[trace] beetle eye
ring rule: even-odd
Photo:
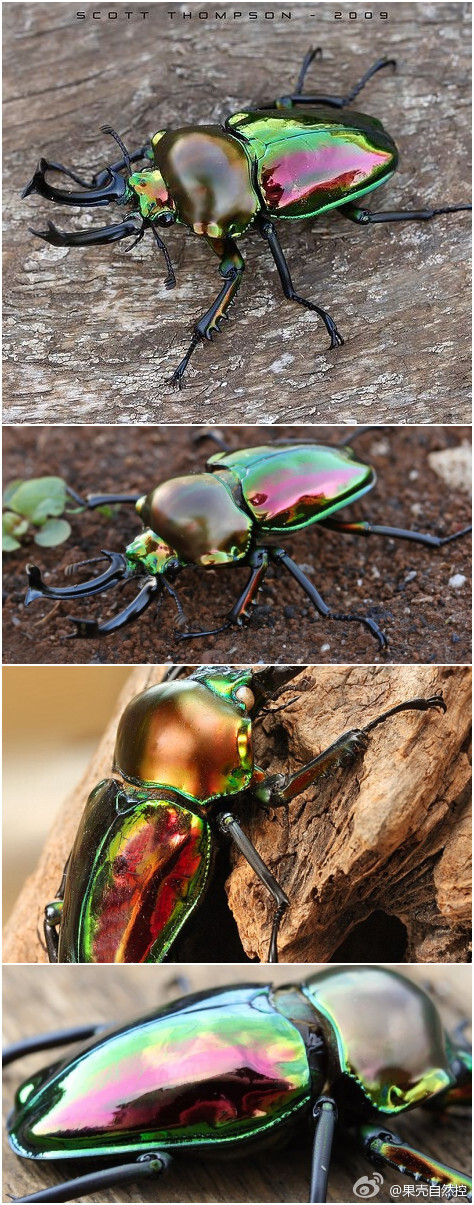
[[[170,212],[167,212],[162,214],[155,219],[156,224],[165,227],[169,226],[175,223],[176,218],[174,214]]]
[[[251,710],[255,703],[255,698],[253,693],[249,688],[244,686],[239,688],[236,692],[236,699],[243,703],[247,711]]]

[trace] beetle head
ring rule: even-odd
[[[165,227],[173,224],[176,219],[175,207],[159,169],[147,169],[140,172],[136,172],[129,176],[127,183],[127,189],[134,195],[128,200],[137,198],[141,215],[144,219]]]

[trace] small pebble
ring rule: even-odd
[[[455,574],[450,578],[448,583],[451,588],[455,589],[459,589],[465,584],[466,580],[465,575],[457,573],[459,574]]]
[[[321,653],[325,653],[329,651],[330,651],[330,644],[326,643],[321,646],[320,651]]]

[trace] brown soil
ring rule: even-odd
[[[405,542],[337,534],[309,528],[284,541],[289,554],[303,565],[329,605],[340,611],[373,616],[389,638],[389,651],[382,655],[368,632],[358,624],[321,619],[288,574],[271,569],[246,630],[232,629],[204,639],[175,640],[176,612],[173,600],[165,598],[157,620],[152,606],[134,625],[98,641],[65,640],[71,629],[66,617],[69,613],[108,620],[132,597],[137,585],[74,604],[39,602],[24,610],[25,564],[30,559],[39,564],[49,583],[62,584],[66,565],[95,555],[103,548],[120,552],[141,528],[133,507],[121,506],[110,519],[94,512],[72,516],[72,537],[58,549],[39,549],[28,538],[23,549],[4,558],[4,660],[10,664],[145,663],[172,661],[335,663],[465,663],[471,660],[470,594],[467,581],[459,590],[448,585],[454,573],[469,576],[470,542],[467,538],[435,551]],[[58,473],[79,492],[146,492],[161,479],[201,469],[214,444],[195,447],[196,428],[163,427],[71,427],[4,429],[4,480]],[[356,441],[357,454],[376,468],[379,477],[374,493],[357,503],[341,517],[366,518],[385,525],[413,527],[443,536],[471,522],[468,496],[447,486],[427,464],[430,451],[452,447],[471,437],[468,427],[407,427],[365,432]],[[179,580],[179,594],[191,628],[207,629],[218,625],[231,608],[247,576],[248,569],[229,569],[184,573]],[[233,448],[256,445],[284,436],[334,442],[348,427],[282,427],[270,432],[267,427],[226,428],[226,440]]]

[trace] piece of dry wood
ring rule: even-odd
[[[248,833],[286,890],[292,904],[281,927],[280,959],[288,962],[397,958],[391,943],[394,917],[406,928],[406,961],[462,961],[468,958],[471,898],[469,859],[470,769],[466,748],[470,729],[470,669],[419,667],[309,668],[301,674],[304,692],[298,702],[280,715],[276,731],[267,718],[264,725],[276,751],[283,740],[289,751],[285,767],[302,765],[347,729],[360,726],[399,701],[418,696],[428,697],[442,690],[448,706],[447,714],[407,712],[392,718],[374,732],[364,758],[295,799],[286,812],[276,810],[269,819],[254,814]],[[244,861],[240,860],[230,882],[229,899],[247,955],[265,958],[270,908]],[[373,917],[360,936],[361,943],[339,949],[355,926]]]
[[[283,702],[300,697],[274,716],[264,716],[256,725],[256,761],[272,772],[296,770],[349,728],[360,727],[393,704],[418,696],[428,697],[442,690],[448,706],[447,714],[411,712],[398,714],[373,732],[365,756],[296,798],[287,809],[265,812],[254,807],[241,813],[244,827],[292,901],[281,928],[280,958],[287,962],[327,961],[335,956],[356,925],[377,914],[363,938],[362,952],[340,950],[340,960],[464,961],[467,957],[470,899],[467,844],[469,764],[466,749],[470,723],[470,669],[443,667],[307,667],[282,696]],[[118,717],[129,698],[146,686],[161,679],[164,668],[136,668],[127,681],[115,713],[83,780],[67,799],[32,876],[26,881],[11,917],[4,946],[5,962],[44,962],[46,957],[40,936],[44,904],[55,896],[85,801],[92,787],[110,772]],[[237,858],[228,884],[229,900],[247,957],[266,961],[273,908],[268,895],[243,859]],[[391,947],[393,917],[406,927],[406,948]],[[196,960],[215,961],[207,948]]]
[[[31,1034],[90,1022],[119,1024],[173,1000],[182,990],[174,983],[172,967],[68,967],[8,967],[4,969],[4,1010],[5,1040],[9,1043]],[[170,1171],[163,1179],[138,1186],[134,1184],[101,1193],[100,1202],[295,1202],[308,1200],[311,1143],[306,1131],[299,1142],[252,1154],[250,1158],[214,1161],[206,1157],[188,1159],[177,1153]],[[469,1148],[470,1128],[466,1118],[451,1116],[440,1121],[426,1111],[417,1110],[397,1120],[397,1129],[405,1139],[432,1156],[467,1172],[470,1164]],[[446,1028],[450,1031],[470,1013],[470,972],[468,967],[436,966],[430,968],[410,967],[401,970],[423,986],[431,985]],[[53,1165],[18,1159],[5,1144],[3,1164],[3,1198],[4,1202],[47,1187],[83,1170],[80,1160],[69,1173],[64,1163]],[[189,982],[189,990],[196,991],[237,982],[298,982],[306,976],[308,968],[294,968],[290,975],[287,967],[199,967],[187,965],[181,968]],[[337,1145],[331,1170],[328,1200],[334,1202],[355,1201],[352,1185],[361,1176],[372,1176],[373,1168],[345,1142]],[[13,1094],[19,1083],[54,1057],[44,1053],[28,1057],[7,1067],[4,1076],[5,1115],[11,1110]],[[390,1202],[390,1185],[405,1179],[387,1171],[377,1201]]]
[[[316,316],[283,299],[276,270],[262,239],[252,233],[240,241],[247,267],[238,302],[218,339],[195,352],[184,391],[176,394],[167,383],[188,345],[193,324],[218,291],[217,261],[203,242],[180,227],[164,234],[178,275],[176,290],[165,290],[163,263],[148,238],[126,255],[125,245],[72,249],[48,246],[33,238],[27,227],[45,229],[48,218],[67,230],[121,219],[118,207],[77,212],[37,197],[18,199],[41,154],[89,174],[113,158],[111,139],[99,130],[107,122],[134,148],[159,128],[224,121],[225,116],[289,92],[309,45],[322,45],[324,57],[312,66],[307,85],[327,93],[350,89],[376,58],[395,55],[398,70],[378,73],[356,104],[381,119],[400,147],[401,163],[395,178],[368,200],[373,210],[441,206],[468,201],[470,129],[469,112],[469,4],[387,4],[388,20],[364,19],[364,8],[357,9],[358,19],[335,19],[334,5],[273,5],[275,18],[248,19],[249,7],[216,6],[226,19],[215,18],[216,8],[189,6],[194,18],[185,20],[181,5],[152,4],[144,21],[136,4],[130,20],[118,4],[119,19],[109,19],[107,5],[86,6],[87,20],[77,21],[75,6],[53,3],[8,4],[4,10],[5,74],[4,156],[5,194],[4,410],[6,422],[338,422],[470,422],[470,292],[467,280],[470,223],[468,214],[443,215],[432,222],[358,227],[330,213],[315,221],[279,223],[279,232],[298,291],[331,311],[346,341],[345,346],[329,353],[327,335]]]

